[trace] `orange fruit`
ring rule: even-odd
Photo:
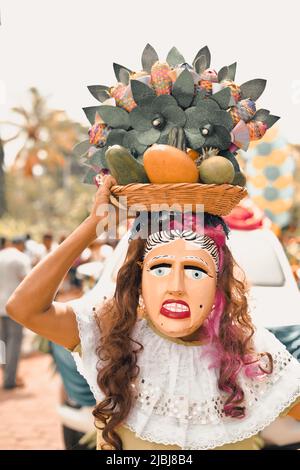
[[[187,153],[190,158],[194,161],[198,158],[200,154],[195,150],[193,149],[188,148],[190,149],[187,149]]]
[[[198,182],[199,176],[198,170],[193,160],[189,157],[187,153],[175,147],[162,144],[155,144],[145,151],[143,161],[145,170],[151,183],[161,184],[168,183],[194,183]]]

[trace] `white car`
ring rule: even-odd
[[[291,325],[300,325],[300,293],[287,258],[281,244],[275,235],[271,230],[262,229],[248,231],[236,230],[231,230],[229,238],[228,244],[236,261],[245,272],[247,280],[250,284],[249,301],[250,310],[254,324],[263,326],[269,328],[273,328]]]

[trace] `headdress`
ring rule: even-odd
[[[208,46],[201,48],[190,65],[175,47],[170,50],[165,61],[160,61],[154,48],[148,44],[142,54],[142,70],[134,71],[118,64],[113,64],[117,82],[114,86],[95,85],[87,88],[101,104],[83,109],[91,124],[88,140],[77,145],[74,151],[89,169],[85,179],[87,183],[97,183],[103,174],[111,173],[119,184],[111,189],[115,197],[126,196],[128,205],[141,204],[149,211],[152,203],[185,204],[190,203],[193,211],[196,204],[203,204],[205,211],[218,215],[226,215],[247,193],[244,187],[245,180],[236,158],[237,149],[247,150],[250,140],[259,140],[279,118],[265,109],[258,109],[256,102],[265,89],[266,79],[253,79],[239,85],[235,81],[236,63],[222,67],[218,72],[210,66],[211,58]]]

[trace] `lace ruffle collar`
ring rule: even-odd
[[[134,404],[123,425],[133,431],[139,438],[167,445],[177,445],[183,449],[208,449],[243,440],[256,434],[273,421],[300,395],[300,364],[272,334],[263,328],[256,331],[254,341],[257,352],[268,351],[273,355],[274,369],[272,374],[264,377],[260,381],[248,378],[241,374],[239,380],[245,394],[246,416],[240,419],[226,417],[222,411],[226,397],[222,395],[217,385],[218,377],[216,369],[210,367],[211,360],[207,352],[209,346],[204,344],[194,347],[187,347],[183,344],[167,340],[155,332],[148,324],[146,320],[139,320],[136,324],[132,338],[141,343],[144,349],[138,354],[138,363],[141,372],[136,383],[132,384],[134,393]],[[104,397],[97,384],[97,365],[98,359],[95,352],[96,346],[100,342],[99,333],[93,315],[85,310],[82,305],[78,309],[76,303],[72,305],[76,315],[80,333],[82,352],[80,357],[78,353],[73,354],[79,371],[86,379],[97,401],[101,401]]]

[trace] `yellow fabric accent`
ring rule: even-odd
[[[75,352],[79,353],[81,357],[82,352],[81,343],[79,343],[72,349],[66,348],[69,352],[73,352],[71,353]]]
[[[141,439],[133,432],[127,428],[123,426],[118,426],[117,431],[122,441],[123,445],[123,450],[181,450],[183,449],[176,445],[168,445],[160,444],[146,440]],[[242,441],[230,444],[225,445],[220,447],[217,447],[213,450],[259,450],[263,447],[264,443],[262,439],[258,434]],[[101,431],[97,429],[97,450],[101,450],[101,446],[104,442]]]
[[[295,406],[300,404],[300,395],[295,401],[280,414],[280,417],[283,417],[289,414]]]

